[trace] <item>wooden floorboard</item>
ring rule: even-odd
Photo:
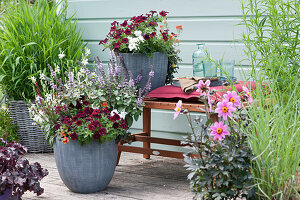
[[[167,158],[152,155],[150,159],[143,159],[141,154],[137,154],[122,152],[120,163],[117,167],[113,178],[110,184],[104,191],[87,195],[72,193],[62,182],[57,171],[53,154],[28,154],[26,157],[32,162],[40,162],[42,166],[49,170],[49,175],[42,180],[41,185],[45,190],[44,194],[38,197],[34,194],[29,192],[25,193],[23,197],[24,200],[80,200],[84,199],[91,200],[113,200],[111,199],[122,200],[179,200],[192,199],[193,195],[188,189],[189,188],[189,184],[186,178],[188,173],[183,166],[184,166],[185,162],[179,159]]]

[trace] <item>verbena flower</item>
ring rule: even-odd
[[[253,99],[249,90],[247,87],[244,86],[242,87],[244,92],[245,92],[245,96],[246,96],[250,104],[251,103],[253,102]]]
[[[215,112],[218,113],[218,117],[223,117],[224,120],[227,120],[227,116],[232,117],[232,112],[236,111],[236,109],[233,105],[232,102],[228,102],[227,100],[223,100],[222,102],[218,102],[217,104],[217,108],[216,108]]]
[[[229,102],[231,102],[234,106],[239,107],[241,106],[241,99],[239,95],[238,95],[236,91],[227,91],[227,93],[223,95],[224,99],[228,101]]]
[[[220,122],[216,122],[210,127],[211,131],[210,133],[213,137],[214,135],[213,140],[219,139],[217,140],[222,141],[225,137],[225,136],[230,134],[229,130],[228,132],[227,129],[227,125],[225,125],[221,120]]]
[[[180,99],[176,105],[175,109],[173,109],[177,112],[174,113],[174,118],[173,116],[174,121],[180,114],[182,109],[182,102]]]

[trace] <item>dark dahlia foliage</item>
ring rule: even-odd
[[[186,166],[191,172],[189,175],[191,189],[195,194],[195,198],[198,198],[208,200],[214,199],[218,200],[235,199],[245,197],[248,199],[254,199],[255,191],[251,186],[252,178],[250,170],[251,153],[245,140],[247,138],[241,134],[231,135],[224,140],[223,140],[221,145],[212,141],[212,138],[207,133],[206,125],[204,125],[198,134],[188,136],[185,141],[192,146],[190,149],[189,154],[195,154],[200,157],[195,157],[185,156]],[[203,145],[199,145],[199,141],[203,141]]]
[[[48,175],[48,171],[42,168],[40,164],[36,162],[37,163],[30,164],[28,160],[22,157],[28,150],[20,144],[14,142],[8,143],[0,137],[0,142],[4,144],[4,147],[0,147],[0,194],[4,192],[7,189],[12,188],[12,199],[20,200],[25,191],[32,191],[37,194],[37,196],[41,195],[44,191],[44,189],[40,187],[40,182],[42,178]]]

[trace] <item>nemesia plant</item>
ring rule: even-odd
[[[87,49],[81,62],[82,68],[76,73],[70,69],[65,75],[65,84],[62,84],[62,79],[59,79],[57,74],[64,72],[54,71],[50,65],[51,77],[46,77],[43,73],[40,77],[42,84],[42,88],[46,88],[51,87],[51,90],[43,97],[40,90],[40,86],[35,82],[37,95],[35,103],[31,105],[30,110],[31,116],[36,123],[40,125],[46,136],[47,141],[52,144],[55,137],[60,137],[65,144],[72,140],[77,140],[83,144],[88,143],[94,140],[101,143],[105,140],[114,140],[127,135],[126,131],[133,121],[133,118],[137,119],[142,111],[143,99],[149,91],[151,87],[151,79],[154,75],[153,71],[150,72],[148,83],[144,88],[136,89],[136,85],[139,80],[133,80],[131,75],[126,78],[124,70],[118,58],[113,57],[108,65],[107,73],[105,73],[102,63],[96,57],[97,65],[97,69],[93,72],[88,69],[85,62],[89,52]]]
[[[173,73],[176,73],[178,68],[178,62],[181,60],[178,55],[181,52],[175,48],[179,45],[179,41],[178,37],[182,29],[181,25],[176,26],[177,33],[171,32],[168,26],[166,17],[168,12],[164,11],[159,12],[155,11],[151,11],[145,15],[135,16],[129,20],[125,20],[121,23],[115,21],[111,23],[111,27],[109,32],[104,40],[100,41],[99,45],[103,45],[105,49],[106,47],[116,52],[121,53],[141,53],[150,56],[155,52],[162,52],[168,54],[168,74],[166,78],[166,83],[171,83],[173,78]]]
[[[203,82],[201,79],[197,86],[197,90],[200,94],[200,100],[205,104],[206,124],[198,117],[193,121],[188,110],[182,107],[182,102],[178,102],[175,109],[174,120],[181,113],[185,113],[191,128],[192,132],[185,137],[184,143],[189,151],[185,156],[186,167],[191,173],[187,176],[190,181],[190,186],[195,195],[195,199],[209,200],[216,199],[222,200],[225,199],[239,199],[245,197],[249,200],[255,196],[255,190],[251,187],[252,183],[252,177],[250,171],[250,163],[252,156],[246,142],[246,137],[240,128],[247,125],[248,122],[241,106],[241,101],[250,103],[249,97],[251,93],[247,90],[240,96],[234,91],[227,91],[221,98],[219,103],[217,98],[212,98],[217,93],[209,88],[210,81]]]

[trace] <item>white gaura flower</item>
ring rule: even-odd
[[[46,76],[42,73],[40,75],[40,80],[46,80]]]
[[[65,56],[64,51],[63,51],[58,55],[59,59],[63,59]]]
[[[92,54],[91,53],[90,49],[88,48],[85,49],[85,54],[88,55]]]
[[[34,84],[36,83],[36,78],[33,76],[29,77],[30,81],[31,79]]]
[[[87,60],[86,58],[82,60],[82,63],[85,67],[88,63],[88,58]]]

